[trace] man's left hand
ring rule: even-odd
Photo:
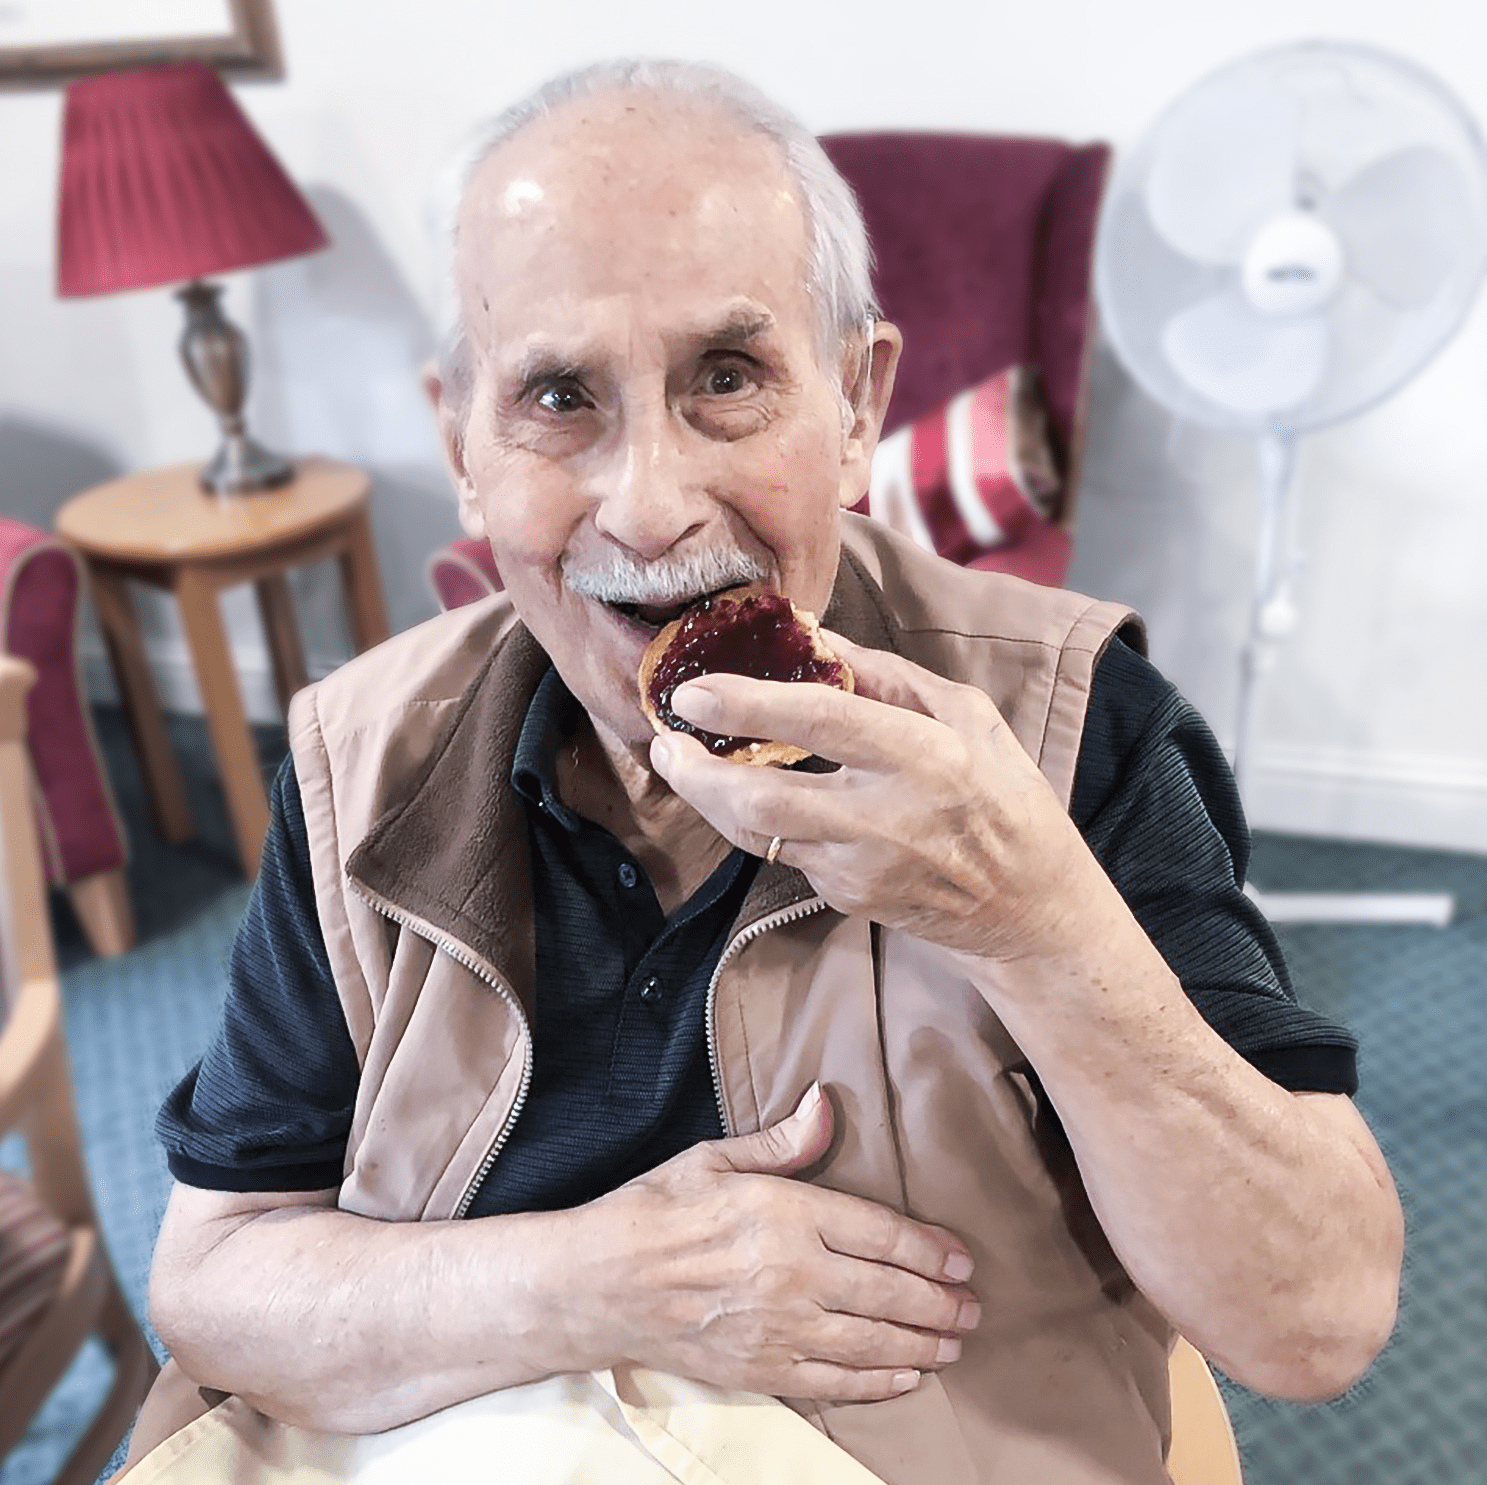
[[[855,671],[855,695],[817,684],[783,684],[717,672],[682,685],[671,702],[681,717],[710,731],[789,742],[842,766],[828,775],[748,767],[716,758],[686,733],[668,733],[651,744],[652,767],[729,841],[762,856],[776,834],[783,842],[778,858],[800,869],[833,908],[907,931],[918,938],[995,959],[1055,950],[1070,932],[1089,891],[1112,890],[1058,800],[989,697],[977,689],[945,680],[897,655],[859,647],[832,633],[827,640]]]

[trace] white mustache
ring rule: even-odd
[[[771,570],[763,560],[737,549],[714,548],[648,562],[615,548],[604,563],[579,569],[563,564],[565,586],[579,595],[611,604],[663,605],[686,600],[724,588],[768,579]]]

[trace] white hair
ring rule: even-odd
[[[632,59],[601,63],[556,77],[474,130],[440,184],[438,205],[447,267],[440,316],[440,368],[446,399],[461,426],[467,418],[473,373],[454,268],[460,210],[468,184],[485,158],[531,123],[552,114],[571,101],[614,90],[643,90],[706,103],[736,117],[745,133],[758,133],[773,142],[800,197],[808,234],[808,284],[817,316],[817,349],[824,365],[841,356],[854,339],[871,338],[870,325],[879,315],[871,287],[871,250],[857,199],[814,135],[797,119],[733,73],[712,66],[677,61]]]

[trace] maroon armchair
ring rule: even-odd
[[[824,137],[824,148],[858,195],[875,253],[874,284],[884,316],[902,329],[905,345],[884,430],[887,435],[1011,364],[1035,367],[1043,380],[1052,449],[1062,480],[1055,525],[974,560],[973,566],[1009,571],[1054,585],[1062,583],[1069,561],[1083,445],[1083,428],[1095,325],[1092,279],[1095,232],[1111,154],[1105,144],[1074,146],[1057,140],[966,135],[877,133]]]
[[[439,549],[429,558],[426,569],[427,578],[442,609],[447,610],[463,606],[502,589],[503,585],[488,543],[485,539],[466,537]]]
[[[1071,554],[1088,383],[1094,342],[1092,275],[1095,231],[1111,153],[1104,143],[1076,146],[1055,140],[971,135],[878,133],[826,136],[821,142],[860,200],[876,256],[875,286],[884,315],[903,330],[905,346],[884,431],[889,434],[1008,365],[1032,366],[1040,372],[1047,404],[1050,440],[1062,480],[1054,524],[975,559],[971,565],[1013,572],[1053,586],[1062,583]],[[429,578],[444,608],[457,606],[499,589],[500,581],[485,542],[466,539],[437,552],[429,563]]]
[[[91,946],[100,954],[120,954],[134,943],[133,918],[123,870],[127,857],[126,837],[93,731],[78,672],[76,642],[81,600],[81,575],[76,555],[54,536],[0,516],[0,650],[31,663],[38,675],[30,700],[28,746],[44,868],[50,887],[66,889]]]

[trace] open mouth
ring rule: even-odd
[[[678,618],[689,609],[741,585],[730,584],[724,587],[677,600],[654,604],[623,602],[606,602],[606,606],[633,622],[656,631]]]

